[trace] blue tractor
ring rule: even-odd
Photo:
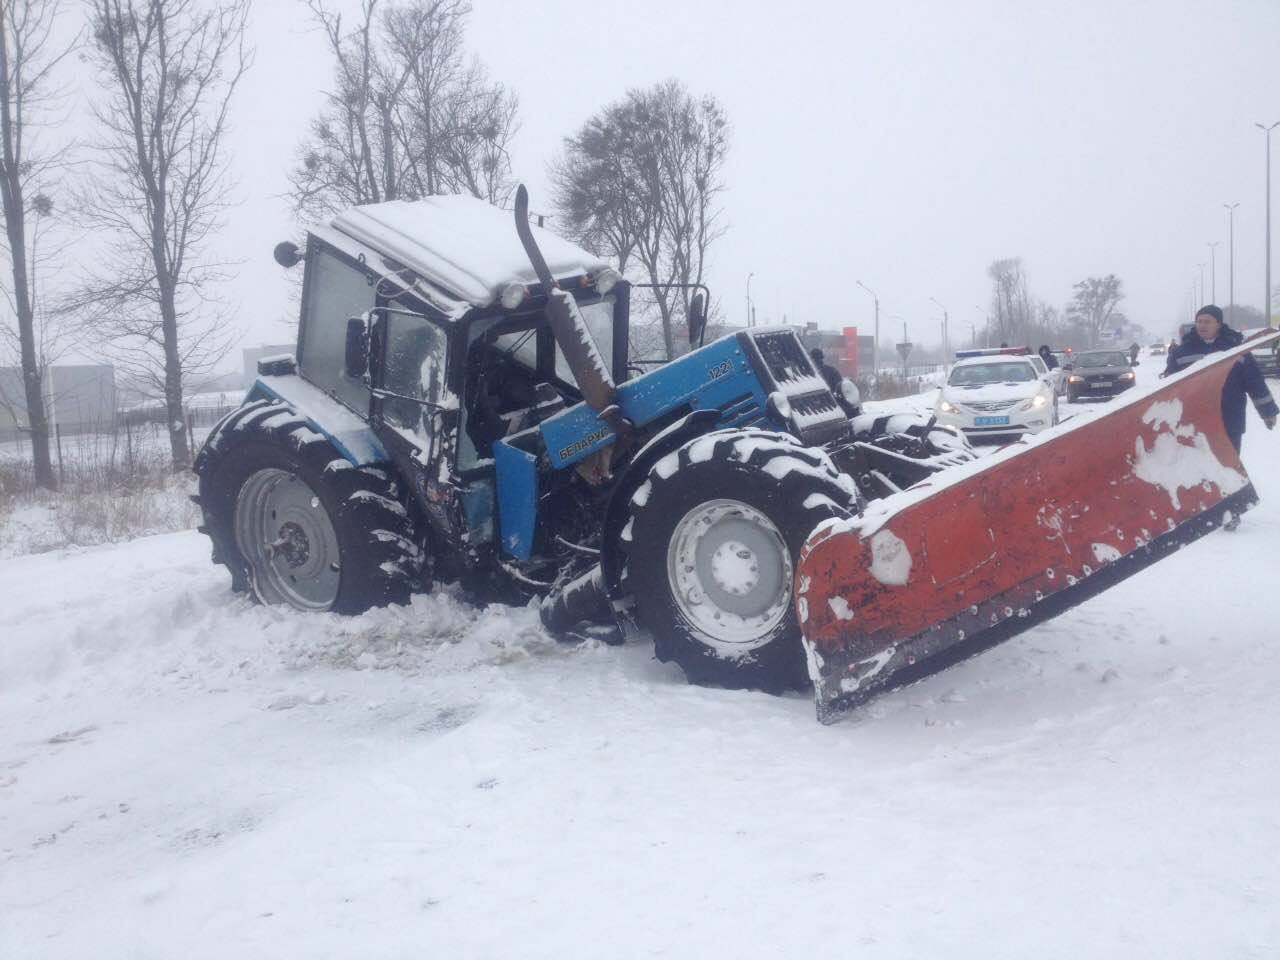
[[[237,590],[303,610],[351,613],[407,599],[437,580],[459,580],[478,593],[541,595],[544,622],[558,633],[601,621],[652,635],[658,658],[678,663],[693,681],[774,691],[805,684],[808,678],[792,596],[798,549],[818,523],[859,510],[866,496],[882,494],[969,455],[959,437],[939,429],[853,432],[849,417],[790,328],[763,328],[731,333],[638,376],[629,362],[629,284],[594,255],[530,225],[522,187],[513,231],[510,213],[466,197],[438,197],[357,207],[310,231],[304,249],[281,243],[275,257],[286,268],[305,261],[297,355],[267,359],[243,404],[212,429],[195,462],[203,528]],[[694,297],[689,314],[690,340],[700,344],[705,320],[702,297]]]

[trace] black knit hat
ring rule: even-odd
[[[1202,307],[1197,311],[1196,316],[1203,315],[1209,315],[1215,318],[1219,323],[1223,323],[1223,312],[1221,308],[1214,304],[1210,304]]]

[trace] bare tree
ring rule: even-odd
[[[183,413],[183,378],[207,371],[229,348],[230,334],[213,301],[213,284],[225,278],[218,265],[204,258],[204,248],[228,204],[224,142],[232,96],[252,58],[244,39],[249,0],[210,4],[196,0],[89,0],[92,32],[91,55],[100,72],[104,97],[93,106],[104,135],[97,158],[100,170],[81,202],[88,223],[113,239],[101,265],[73,306],[85,311],[106,352],[124,369],[125,376],[147,384],[165,400],[174,469],[190,465],[190,448]]]
[[[464,33],[471,6],[464,0],[407,0],[399,3],[362,0],[358,22],[348,30],[341,15],[318,0],[308,0],[308,6],[324,33],[336,67],[335,86],[303,146],[300,162],[289,175],[295,207],[306,217],[321,218],[351,205],[453,192],[466,193],[494,202],[504,200],[512,187],[508,146],[518,127],[518,100],[499,84],[491,83],[479,63],[465,63]]]
[[[1118,304],[1124,297],[1122,281],[1113,274],[1102,277],[1089,277],[1073,285],[1075,292],[1067,311],[1067,318],[1081,327],[1089,347],[1097,346],[1100,332],[1109,324],[1123,318],[1117,311]]]
[[[47,344],[40,329],[36,281],[39,219],[52,211],[52,202],[46,192],[51,174],[63,163],[61,150],[41,151],[33,138],[34,129],[48,120],[57,95],[52,76],[76,42],[56,43],[52,37],[60,5],[58,0],[0,0],[0,194],[13,286],[7,292],[16,322],[16,340],[22,373],[26,418],[31,435],[35,483],[51,489],[56,485],[50,453],[49,424],[43,389]]]
[[[674,322],[687,316],[694,285],[702,282],[707,250],[724,231],[719,221],[718,199],[724,188],[722,174],[729,143],[729,123],[722,107],[713,97],[695,99],[679,81],[669,80],[648,89],[630,91],[623,100],[606,107],[566,140],[564,156],[551,167],[558,217],[575,240],[603,255],[616,257],[623,272],[633,257],[654,287],[667,357],[675,356]]]
[[[992,299],[992,313],[996,326],[996,332],[1001,342],[1010,342],[1027,335],[1034,319],[1033,309],[1022,258],[1014,257],[994,261],[988,268],[988,275],[993,282]]]

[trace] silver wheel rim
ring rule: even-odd
[[[269,468],[253,473],[243,485],[236,505],[234,526],[237,547],[252,568],[254,589],[262,603],[285,603],[301,610],[320,611],[331,609],[336,601],[340,579],[340,556],[336,532],[326,509],[314,491],[298,477],[284,470]]]
[[[668,582],[679,613],[702,634],[701,640],[722,653],[745,653],[767,644],[789,609],[793,570],[789,551],[779,529],[765,514],[742,502],[730,500],[706,501],[688,512],[675,527],[668,549]]]

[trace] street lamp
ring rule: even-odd
[[[874,328],[873,351],[873,377],[877,376],[878,370],[879,321],[879,314],[880,310],[878,296],[868,287],[860,281],[855,280],[855,284],[867,292],[872,295],[874,303]]]
[[[1270,131],[1280,124],[1280,120],[1267,126],[1261,123],[1254,123],[1258,128],[1264,131],[1266,138],[1266,235],[1265,280],[1266,287],[1265,298],[1265,308],[1268,326],[1271,326],[1271,228],[1270,224],[1271,202],[1270,173],[1271,169],[1270,158]]]
[[[749,272],[746,283],[746,325],[748,328],[753,326],[752,319],[751,299],[750,292],[751,281],[755,272]]]
[[[944,312],[942,334],[944,363],[949,354],[948,343],[949,339],[948,332],[949,318],[947,308],[935,298],[930,297],[930,301],[942,308]]]
[[[1211,252],[1210,273],[1210,283],[1211,287],[1210,302],[1217,304],[1216,291],[1216,246],[1220,244],[1220,240],[1206,243]]]
[[[1229,204],[1225,203],[1222,205],[1229,211],[1229,288],[1228,321],[1234,324],[1234,209],[1239,206],[1238,202]]]
[[[1199,288],[1199,297],[1201,304],[1205,304],[1205,293],[1204,272],[1205,266],[1203,263],[1195,265],[1199,271],[1199,279],[1200,283]]]

